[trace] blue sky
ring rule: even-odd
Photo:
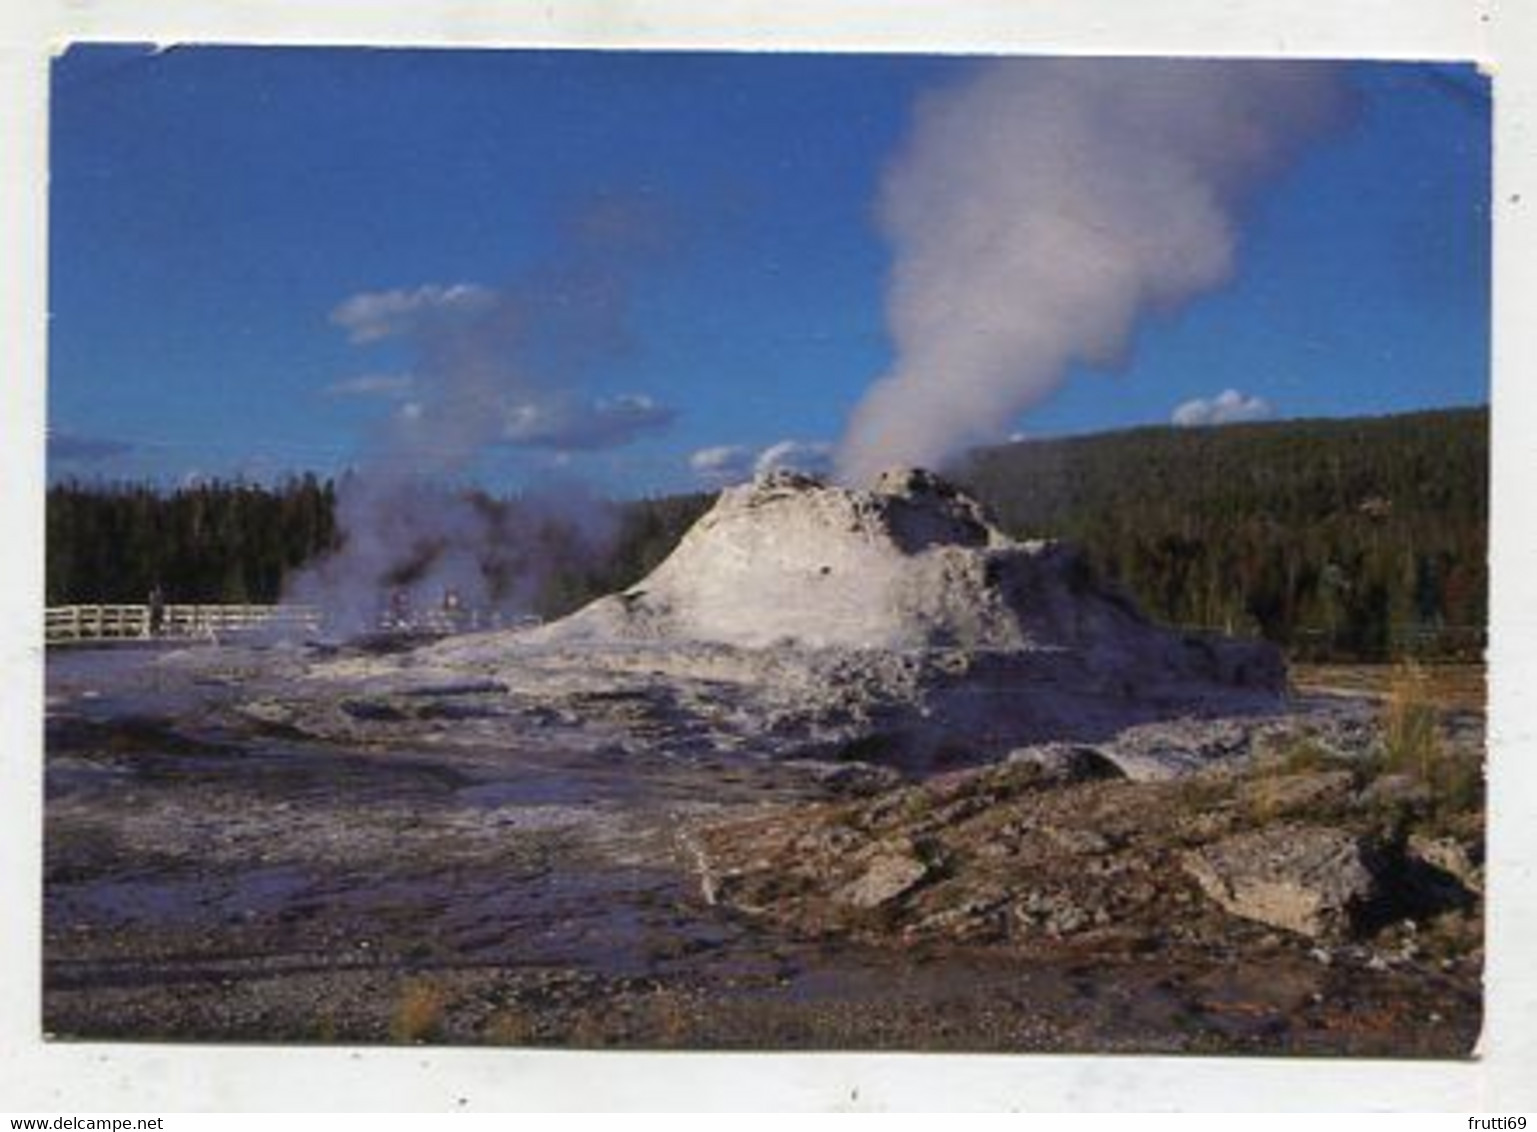
[[[550,475],[577,476],[620,495],[699,486],[690,456],[713,447],[749,455],[784,441],[831,443],[862,394],[892,361],[884,308],[891,253],[875,224],[875,195],[923,92],[964,80],[975,60],[914,56],[505,52],[84,47],[55,62],[51,166],[50,474],[179,482],[194,474],[269,478],[389,458],[446,317],[491,295],[518,295],[520,364],[541,367],[544,415],[435,469],[501,489]],[[1469,67],[1351,64],[1348,79],[1360,94],[1357,114],[1260,196],[1243,230],[1234,282],[1144,329],[1119,372],[1074,372],[1058,392],[1006,429],[1043,436],[1196,418],[1349,415],[1488,401],[1489,107],[1486,82]]]

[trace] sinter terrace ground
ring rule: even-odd
[[[647,701],[618,696],[600,711],[579,693],[532,703],[485,683],[355,699],[346,737],[250,718],[239,706],[275,702],[315,657],[298,649],[205,649],[164,657],[138,650],[53,653],[49,662],[45,1029],[60,1037],[272,1041],[389,1041],[706,1047],[1319,1052],[1447,1056],[1470,1051],[1480,1020],[1482,807],[1475,790],[1483,721],[1465,677],[1438,716],[1437,762],[1390,766],[1381,724],[1398,718],[1366,688],[1389,678],[1370,669],[1298,673],[1305,695],[1286,718],[1144,735],[1140,741],[1224,750],[1218,767],[1192,777],[1136,783],[1082,750],[1056,750],[904,783],[875,767],[682,751],[645,741]],[[1318,849],[1364,863],[1363,900],[1338,892],[1310,920],[1305,896],[1278,901],[1270,924],[1224,908],[1203,885],[1200,852],[1274,829],[1326,831]]]

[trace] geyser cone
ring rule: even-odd
[[[843,489],[796,473],[777,472],[723,492],[715,507],[693,527],[668,559],[643,581],[538,632],[541,642],[697,642],[757,649],[945,650],[1055,654],[1102,675],[1114,672],[1138,686],[1165,677],[1208,677],[1276,688],[1281,678],[1280,660],[1266,646],[1196,644],[1151,624],[1122,592],[1100,580],[1077,548],[1054,541],[1015,542],[991,523],[979,503],[930,472],[900,468],[883,474],[869,489]]]

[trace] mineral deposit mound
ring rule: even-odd
[[[432,650],[436,661],[506,669],[511,684],[526,686],[533,670],[595,680],[645,677],[652,696],[664,696],[679,721],[690,718],[728,746],[772,736],[780,753],[880,755],[899,762],[994,758],[1024,743],[1106,739],[1132,724],[1179,716],[1222,716],[1275,708],[1286,676],[1278,651],[1265,644],[1174,632],[1151,623],[1118,588],[1099,578],[1079,550],[1059,541],[1015,542],[993,525],[977,502],[930,472],[902,469],[884,474],[869,490],[843,489],[800,474],[778,472],[726,492],[657,569],[634,586],[537,630],[447,643]]]

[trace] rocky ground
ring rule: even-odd
[[[812,937],[859,938],[895,945],[964,945],[1000,955],[1180,964],[1223,957],[1240,969],[1306,958],[1396,988],[1398,1021],[1412,1030],[1417,1017],[1470,1038],[1480,969],[1481,813],[1471,794],[1449,807],[1413,776],[1386,770],[1346,720],[1326,714],[1323,726],[1285,721],[1245,735],[1245,756],[1175,779],[1136,783],[1090,747],[1056,745],[1026,749],[1001,766],[949,774],[853,802],[794,807],[794,818],[770,812],[715,823],[700,830],[709,896]],[[1290,1015],[1252,985],[1249,1006],[1286,1030],[1360,1024],[1358,1000],[1342,1010],[1318,979],[1306,994],[1291,999]]]
[[[1274,710],[1106,722],[1065,741],[1023,742],[1002,760],[957,749],[917,766],[883,758],[879,700],[830,699],[804,656],[769,693],[733,650],[684,651],[667,672],[642,648],[598,670],[569,654],[472,664],[461,647],[393,652],[381,641],[366,649],[234,648],[51,655],[46,819],[45,1028],[57,1036],[282,1041],[406,1041],[647,1046],[1335,1053],[1464,1056],[1477,1038],[1481,996],[1482,714],[1464,702],[1440,711],[1400,688],[1386,701],[1370,687],[1303,695]]]

